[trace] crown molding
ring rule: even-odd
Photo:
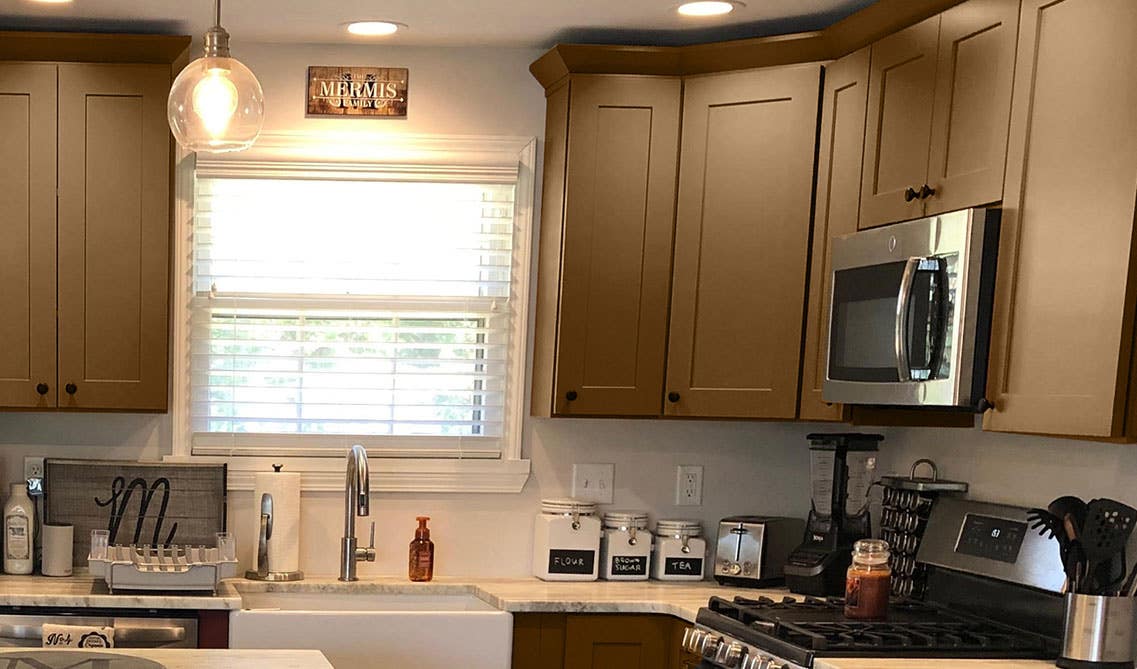
[[[553,47],[530,66],[530,72],[547,91],[571,74],[609,74],[675,76],[686,76],[760,67],[831,60],[843,56],[901,29],[935,15],[965,0],[879,0],[864,9],[830,26],[824,30],[673,47],[612,45],[561,44]]]

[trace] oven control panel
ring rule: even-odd
[[[917,557],[917,561],[938,567],[1014,583],[1056,593],[1061,591],[1065,580],[1057,542],[1028,530],[1027,508],[940,496],[933,507]]]
[[[804,669],[798,665],[761,651],[753,646],[738,641],[709,629],[690,627],[685,629],[682,642],[683,650],[701,657],[704,664],[723,669]]]

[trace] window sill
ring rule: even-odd
[[[520,493],[529,477],[531,468],[530,460],[395,459],[372,457],[369,461],[371,488],[373,492],[468,493]],[[272,464],[284,462],[284,470],[301,473],[301,491],[306,492],[343,492],[345,483],[345,462],[339,458],[276,458],[248,457],[168,456],[163,461],[179,463],[222,463],[228,465],[227,488],[231,491],[253,491],[255,473],[272,471]]]

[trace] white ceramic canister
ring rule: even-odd
[[[536,518],[534,530],[533,559],[533,573],[538,578],[549,581],[592,581],[597,579],[598,572],[601,523],[595,515],[597,504],[570,499],[546,499],[541,502],[541,512]]]
[[[614,511],[603,514],[603,532],[601,540],[601,576],[606,580],[647,580],[649,576],[652,544],[652,535],[648,530],[648,513],[640,511]]]
[[[652,578],[660,580],[698,581],[703,579],[706,553],[706,543],[702,536],[702,527],[697,520],[670,519],[658,521],[656,528],[655,554],[652,563]]]

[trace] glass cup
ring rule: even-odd
[[[218,559],[222,561],[236,560],[236,551],[235,538],[228,532],[215,532],[216,544],[218,551]]]
[[[91,531],[89,559],[100,560],[106,559],[108,553],[109,541],[109,531],[97,529]]]

